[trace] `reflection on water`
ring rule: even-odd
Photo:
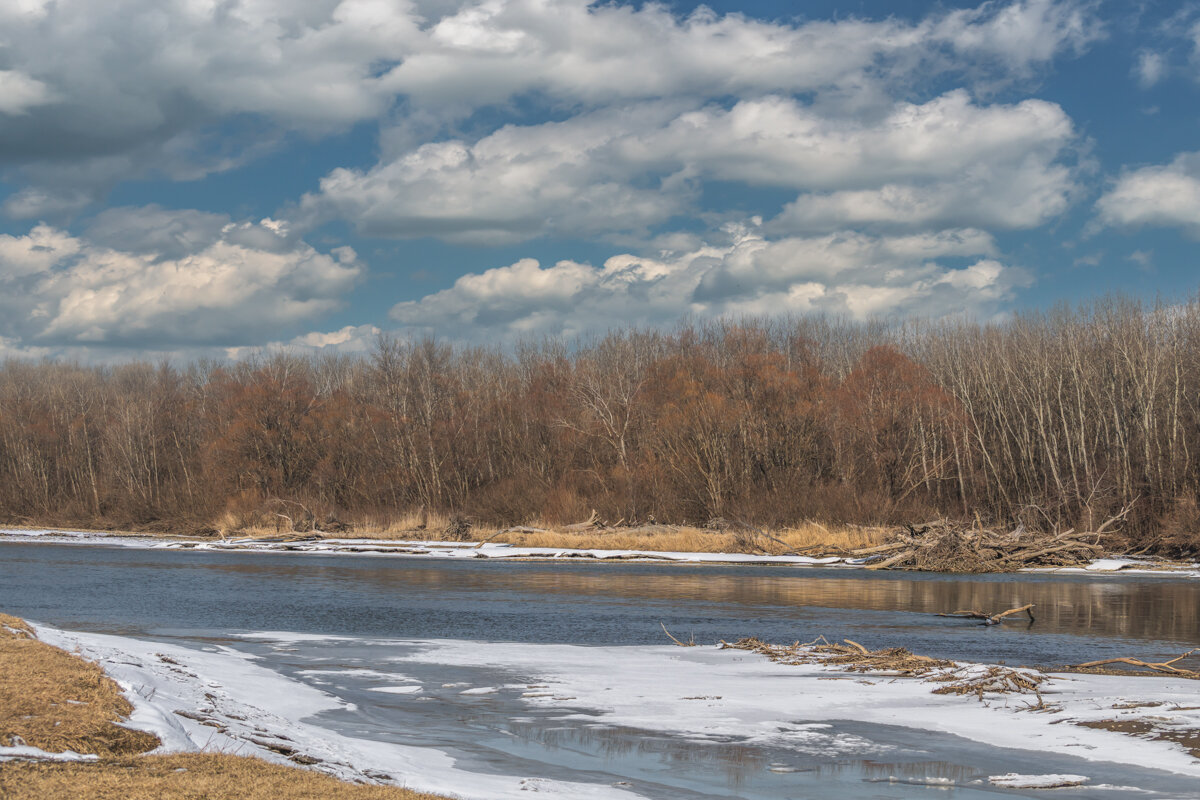
[[[1041,632],[1070,631],[1093,635],[1190,641],[1200,636],[1200,581],[1152,578],[1130,579],[1033,575],[980,576],[918,575],[841,570],[742,568],[735,574],[717,572],[718,568],[631,568],[598,565],[588,572],[569,567],[527,569],[519,571],[496,570],[494,565],[467,572],[429,569],[425,563],[416,569],[396,565],[354,570],[354,576],[386,590],[401,584],[433,590],[478,591],[571,596],[575,603],[589,598],[666,601],[678,600],[722,604],[832,608],[913,612],[927,615],[967,608],[993,612],[1035,602],[1038,626]]]
[[[706,643],[752,635],[776,641],[846,636],[876,647],[903,646],[930,656],[1048,665],[1135,654],[1145,657],[1167,657],[1200,643],[1200,581],[1189,579],[1044,575],[960,576],[829,569],[630,564],[560,564],[464,561],[417,561],[397,558],[113,549],[105,547],[0,543],[0,609],[64,627],[115,630],[286,630],[397,638],[447,638],[594,644],[663,644],[662,622],[678,635]],[[1018,622],[984,630],[971,621],[940,619],[932,614],[970,608],[991,612],[1033,602],[1038,620],[1031,626]]]

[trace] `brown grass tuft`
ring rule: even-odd
[[[435,796],[393,787],[368,786],[345,783],[322,773],[274,764],[252,758],[220,754],[181,754],[114,759],[92,764],[9,763],[0,767],[0,796],[8,800],[42,800],[46,798],[71,798],[78,800],[276,800],[283,797],[292,800],[440,800]]]
[[[96,665],[37,640],[28,625],[15,617],[0,614],[0,745],[12,745],[16,736],[29,745],[51,752],[73,751],[104,756],[119,756],[145,752],[158,746],[158,739],[150,734],[125,728],[115,724],[131,712],[132,708],[115,683]]]

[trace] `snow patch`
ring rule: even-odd
[[[313,768],[349,781],[402,785],[410,789],[474,800],[518,800],[527,797],[526,776],[483,774],[458,768],[450,755],[437,750],[345,736],[311,721],[319,712],[353,707],[329,694],[259,665],[254,657],[224,646],[205,651],[176,645],[101,634],[69,632],[38,625],[34,627],[41,640],[96,662],[119,684],[134,708],[127,726],[157,735],[163,744],[154,752],[234,752],[286,764],[298,755]],[[591,800],[619,800],[636,796],[617,787],[537,778],[539,789],[553,796]],[[310,635],[282,635],[291,641],[310,640]]]
[[[1002,775],[989,776],[988,780],[991,784],[1005,788],[1024,789],[1045,789],[1064,788],[1080,786],[1088,783],[1089,779],[1085,776],[1067,774],[1025,775],[1016,773],[1010,773]]]
[[[56,753],[50,752],[29,745],[16,745],[14,746],[0,746],[0,762],[22,760],[30,760],[64,762],[86,762],[98,760],[98,756],[90,754],[80,754],[70,750]]]

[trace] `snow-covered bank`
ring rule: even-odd
[[[618,800],[632,796],[618,787],[547,780],[533,776],[489,775],[457,769],[452,757],[433,749],[411,747],[344,736],[308,721],[314,714],[346,705],[333,696],[255,663],[251,657],[230,648],[213,646],[202,650],[117,636],[64,631],[38,625],[34,629],[41,640],[99,663],[119,684],[135,707],[127,725],[156,734],[163,743],[157,752],[214,751],[261,757],[271,761],[308,765],[347,780],[400,785],[416,790],[466,798],[526,798],[531,787],[555,796]]]
[[[1030,695],[988,695],[983,703],[971,697],[932,694],[931,683],[871,674],[851,674],[818,665],[784,665],[741,650],[670,646],[601,647],[446,640],[427,641],[385,640],[284,633],[245,634],[261,654],[316,647],[320,654],[370,651],[370,658],[321,658],[320,665],[299,675],[367,677],[381,702],[439,692],[487,703],[500,693],[529,712],[553,712],[555,724],[634,729],[708,744],[734,740],[745,746],[784,750],[829,762],[886,756],[889,746],[840,729],[846,720],[948,734],[997,747],[1085,759],[1069,762],[1071,778],[1089,779],[1088,763],[1111,776],[1114,764],[1200,778],[1200,762],[1173,741],[1138,737],[1084,725],[1115,720],[1128,730],[1179,734],[1200,729],[1200,682],[1160,677],[1054,675],[1041,689],[1050,710],[1032,710]],[[469,770],[437,749],[374,741],[335,730],[329,720],[314,718],[321,711],[352,710],[346,701],[315,686],[287,677],[239,649],[210,645],[201,650],[170,644],[37,627],[41,639],[98,661],[125,688],[136,708],[130,724],[161,736],[166,750],[217,750],[309,764],[343,778],[392,783],[468,798],[524,797],[531,788],[553,797],[620,798],[645,795],[621,785],[554,780],[535,774],[499,775]],[[512,683],[445,683],[427,678],[462,667],[501,671]],[[983,774],[974,783],[998,777],[1017,787],[1024,780],[1062,778],[1062,767],[1039,776]]]
[[[1200,777],[1200,760],[1172,741],[1137,738],[1110,730],[1082,726],[1110,720],[1163,732],[1200,731],[1200,681],[1178,678],[1055,673],[1041,688],[1048,710],[1032,710],[1035,700],[1029,695],[987,695],[982,703],[972,697],[931,694],[935,686],[917,679],[896,679],[883,675],[845,673],[822,665],[782,665],[740,650],[672,646],[611,648],[439,641],[425,643],[421,651],[402,660],[461,665],[491,664],[533,677],[548,688],[528,701],[540,706],[571,705],[601,710],[605,723],[702,737],[740,736],[748,741],[802,747],[813,741],[813,723],[848,720],[910,727],[952,734],[995,746],[1046,752],[1159,769]],[[555,698],[574,698],[569,704]]]
[[[339,538],[291,540],[244,538],[195,541],[148,536],[85,531],[0,529],[0,540],[69,544],[99,544],[137,548],[231,552],[286,553],[428,559],[520,560],[742,564],[813,567],[861,568],[880,557],[855,558],[832,556],[825,557],[734,553],[687,552],[617,549],[588,549],[531,547],[495,542],[450,542],[426,540],[390,540]],[[1166,563],[1150,559],[1102,558],[1084,566],[1053,568],[1029,568],[1021,571],[1069,574],[1122,574],[1170,577],[1200,578],[1200,563]]]

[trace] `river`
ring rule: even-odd
[[[463,768],[646,787],[644,796],[659,797],[916,797],[930,788],[904,784],[907,775],[960,777],[995,770],[1070,771],[1072,758],[994,748],[946,735],[842,720],[837,733],[886,748],[884,760],[866,744],[861,753],[792,753],[733,740],[709,742],[612,726],[592,726],[521,705],[520,692],[475,699],[436,689],[416,698],[380,693],[363,674],[407,658],[404,674],[432,686],[501,683],[513,675],[489,675],[487,665],[455,666],[421,661],[404,641],[437,640],[602,646],[664,644],[663,624],[676,636],[707,644],[753,635],[771,641],[851,638],[873,648],[901,646],[929,656],[1047,667],[1113,656],[1166,657],[1196,645],[1200,635],[1200,581],[1172,578],[1030,574],[973,576],[870,572],[850,569],[741,566],[443,561],[302,554],[201,552],[37,543],[0,543],[0,610],[59,628],[109,633],[198,646],[216,641],[251,652],[279,672],[345,698],[355,711],[327,715],[327,724],[352,735],[433,747],[454,754]],[[1092,782],[1131,783],[1166,797],[1200,797],[1188,782],[1154,771],[1091,762]],[[1037,619],[990,627],[933,615],[962,608],[996,611],[1033,602]],[[312,634],[314,640],[281,646],[235,635],[263,630]],[[332,658],[322,635],[390,641],[388,647],[340,645]],[[958,787],[945,790],[953,797],[971,797],[999,790]],[[1063,796],[1116,796],[1102,790],[1074,790]],[[331,662],[345,672],[330,679]]]

